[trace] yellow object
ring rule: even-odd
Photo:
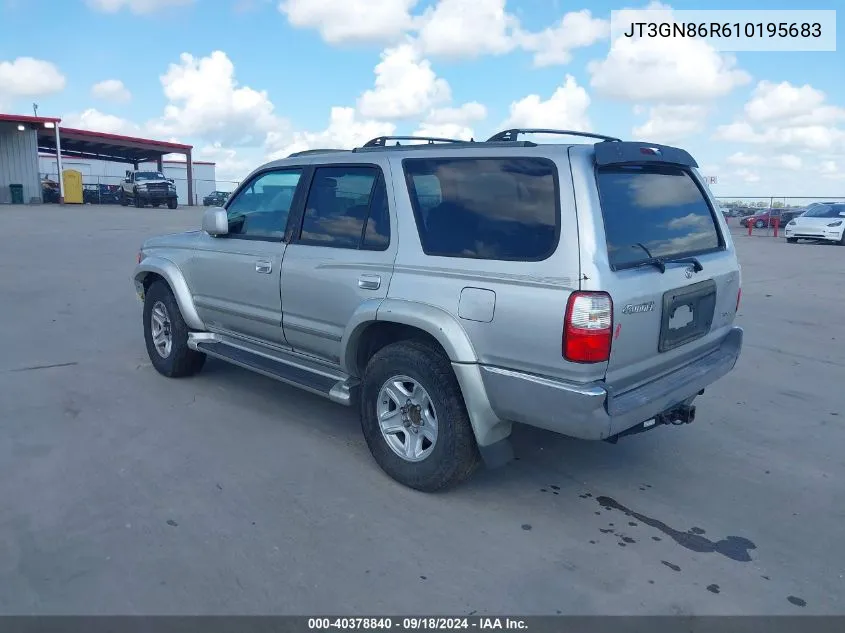
[[[82,172],[71,169],[67,169],[63,171],[64,197],[65,204],[83,204],[83,195]]]

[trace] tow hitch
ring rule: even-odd
[[[663,425],[682,425],[691,423],[695,420],[696,408],[694,405],[681,404],[659,414],[653,418],[645,421],[615,435],[607,438],[604,441],[615,444],[619,438],[646,432]]]

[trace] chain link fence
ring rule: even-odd
[[[82,174],[83,204],[119,204],[123,178],[119,176],[97,175]],[[241,183],[237,181],[196,179],[193,182],[193,199],[190,203],[197,206],[204,206],[207,198],[212,197],[216,193],[230,194]],[[45,172],[40,174],[42,186],[42,199],[44,203],[58,203],[60,198],[58,172]],[[175,183],[179,203],[183,205],[188,204],[188,182],[186,178],[167,177]]]

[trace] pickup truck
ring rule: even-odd
[[[120,204],[126,207],[131,201],[138,209],[148,204],[158,208],[161,204],[166,204],[169,209],[177,208],[178,198],[174,182],[159,171],[133,171],[127,170],[120,193]]]

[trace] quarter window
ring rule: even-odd
[[[537,158],[439,158],[435,159],[407,159],[403,161],[404,170],[423,250],[428,255],[511,261],[540,261],[551,255],[557,244],[559,232],[559,199],[556,168],[550,160]]]

